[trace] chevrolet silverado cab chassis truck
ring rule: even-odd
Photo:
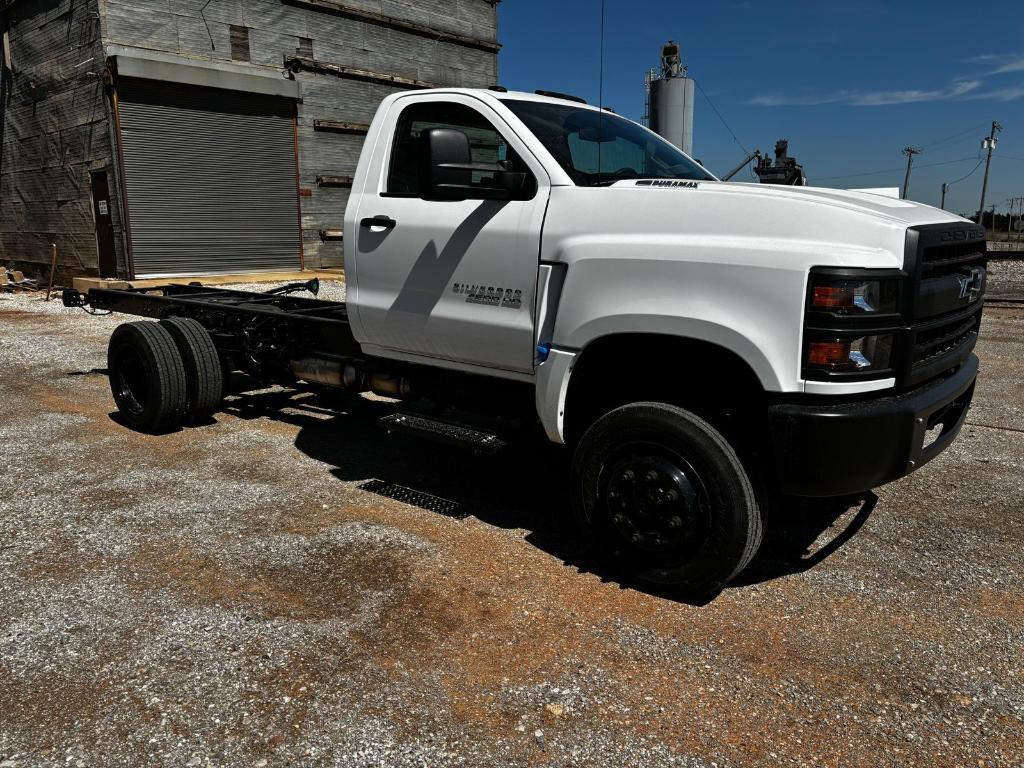
[[[865,491],[918,469],[952,443],[965,419],[979,366],[972,352],[979,332],[985,283],[984,230],[937,208],[869,193],[720,182],[692,159],[637,123],[569,98],[492,89],[403,91],[384,100],[369,129],[344,218],[346,303],[295,297],[299,284],[263,294],[191,285],[65,293],[64,304],[159,319],[121,325],[110,337],[110,388],[124,421],[140,430],[165,431],[218,408],[227,371],[242,370],[262,381],[375,392],[405,402],[382,421],[391,432],[443,438],[487,453],[503,447],[515,425],[570,448],[573,517],[590,548],[628,578],[713,591],[737,575],[754,557],[762,536],[762,489],[803,496],[835,496]]]

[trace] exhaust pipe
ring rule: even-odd
[[[369,390],[380,396],[397,399],[408,398],[412,392],[412,386],[408,378],[387,372],[374,372],[367,376],[362,367],[349,361],[327,357],[306,357],[293,360],[289,363],[292,374],[298,379],[310,383],[357,392]]]
[[[398,376],[388,373],[375,373],[370,375],[369,380],[370,389],[376,394],[385,397],[397,399],[403,399],[409,397],[412,391],[411,383],[406,377]]]
[[[363,372],[353,363],[338,359],[325,357],[308,357],[292,360],[289,365],[294,376],[298,379],[310,383],[356,391],[363,391],[367,389]]]

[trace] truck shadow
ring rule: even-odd
[[[525,541],[570,565],[625,587],[692,604],[705,604],[709,598],[693,599],[671,592],[626,581],[586,557],[577,544],[570,525],[567,485],[569,458],[566,450],[536,441],[521,445],[512,444],[497,457],[473,456],[460,449],[418,440],[389,437],[376,422],[397,409],[397,404],[358,397],[339,398],[335,403],[309,393],[278,391],[239,394],[225,402],[224,410],[242,419],[268,418],[298,427],[295,445],[303,454],[330,467],[330,473],[339,480],[354,483],[362,490],[453,518],[477,517],[481,522],[503,528],[527,530]],[[878,501],[871,493],[852,498],[819,500],[787,500],[774,504],[767,514],[764,544],[754,562],[729,588],[740,588],[811,570],[847,543],[865,523]]]
[[[746,570],[731,583],[730,587],[744,587],[778,578],[811,570],[837,551],[854,537],[867,521],[877,505],[878,498],[872,491],[854,496],[820,499],[783,498],[775,500],[765,512],[765,530],[763,543],[756,558]]]

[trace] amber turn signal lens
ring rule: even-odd
[[[846,365],[850,360],[851,345],[850,341],[821,341],[809,343],[807,363],[814,366],[827,367],[838,367]]]
[[[812,307],[822,309],[832,309],[851,308],[854,304],[854,292],[844,285],[822,285],[813,287]]]

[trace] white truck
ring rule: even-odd
[[[973,351],[981,318],[986,267],[984,231],[966,220],[929,206],[867,193],[720,182],[696,162],[644,127],[570,97],[494,90],[428,90],[395,94],[383,101],[369,130],[345,215],[346,304],[293,296],[303,283],[262,294],[171,283],[158,289],[66,291],[65,304],[159,318],[120,326],[110,338],[110,386],[124,421],[142,430],[163,431],[218,408],[227,371],[242,370],[263,381],[376,393],[404,401],[402,409],[382,420],[390,432],[432,437],[492,453],[531,428],[571,451],[571,496],[578,529],[595,552],[631,578],[706,591],[718,589],[744,569],[758,549],[762,533],[759,488],[809,497],[861,492],[916,470],[951,443],[965,420],[979,367]]]

